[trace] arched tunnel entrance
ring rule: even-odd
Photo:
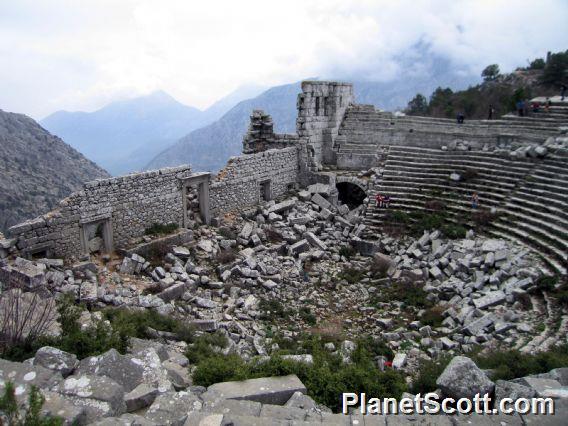
[[[338,191],[338,198],[341,203],[347,205],[351,210],[363,204],[364,200],[367,196],[364,190],[357,185],[349,182],[340,182],[335,185]]]

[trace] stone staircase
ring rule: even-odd
[[[568,235],[568,158],[556,157],[541,159],[514,159],[491,152],[479,151],[447,151],[409,146],[389,146],[380,184],[370,190],[365,222],[366,228],[363,238],[374,239],[384,222],[385,209],[377,208],[374,201],[377,193],[391,196],[390,208],[404,211],[423,210],[434,201],[439,202],[452,221],[469,224],[472,218],[471,197],[473,192],[478,192],[480,203],[478,211],[494,208],[500,215],[486,231],[497,237],[510,239],[527,245],[543,258],[553,270],[565,275],[567,269]],[[469,170],[469,179],[456,182],[450,179],[452,172],[466,176]]]

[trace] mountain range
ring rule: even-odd
[[[116,175],[134,171],[190,163],[194,170],[215,172],[222,168],[229,157],[240,154],[242,138],[247,129],[250,114],[253,109],[262,109],[271,114],[278,132],[295,132],[296,99],[300,89],[300,82],[270,88],[261,93],[263,89],[258,86],[243,86],[203,111],[182,104],[166,93],[159,91],[143,97],[112,103],[92,113],[58,111],[40,122],[46,129],[60,137],[87,157]],[[422,45],[417,48],[399,58],[399,70],[396,78],[382,82],[365,80],[356,75],[343,77],[338,80],[353,82],[356,103],[371,104],[385,110],[403,109],[418,92],[427,96],[440,86],[458,90],[479,82],[480,78],[460,70],[446,59],[425,54]]]
[[[244,86],[218,101],[204,111],[182,104],[163,91],[158,91],[145,96],[127,100],[114,102],[94,112],[78,112],[58,111],[41,120],[40,124],[52,133],[60,137],[83,154],[115,175],[123,174],[140,169],[162,150],[193,130],[204,126],[216,120],[241,100],[256,95],[262,91],[261,86]]]
[[[0,111],[0,232],[3,232],[13,225],[47,212],[57,206],[58,202],[72,192],[81,189],[84,182],[100,178],[110,177],[108,173],[58,138],[50,134],[32,119],[24,115]]]

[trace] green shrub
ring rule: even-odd
[[[410,222],[410,217],[408,213],[398,210],[393,210],[388,212],[385,219],[385,220],[397,224],[406,224]]]
[[[261,317],[262,319],[274,322],[275,321],[287,320],[290,316],[291,313],[289,309],[285,309],[285,308],[280,301],[273,299],[261,299],[259,303],[259,309],[261,313]]]
[[[194,342],[188,348],[185,353],[186,356],[191,364],[197,364],[211,357],[217,356],[220,353],[215,348],[221,349],[227,347],[228,343],[226,337],[222,334],[218,332],[211,334],[204,334],[194,339]]]
[[[30,389],[30,393],[28,397],[27,405],[22,407],[18,405],[16,398],[14,384],[8,381],[5,385],[4,393],[0,399],[0,413],[6,417],[7,425],[14,426],[58,426],[63,425],[63,419],[58,417],[46,416],[42,416],[41,412],[45,399],[37,387],[32,385]]]
[[[350,284],[354,284],[360,282],[363,278],[365,274],[365,272],[360,269],[354,268],[347,268],[338,274],[338,278],[346,281]]]
[[[436,380],[442,373],[451,360],[452,356],[446,356],[436,360],[421,361],[417,369],[418,374],[412,382],[411,391],[414,394],[432,392],[437,389]]]
[[[357,348],[352,355],[352,364],[345,364],[339,356],[331,354],[323,348],[324,341],[317,336],[312,336],[305,341],[305,348],[309,349],[314,359],[313,365],[287,360],[277,355],[272,356],[266,361],[253,361],[246,363],[236,355],[209,357],[198,364],[194,374],[194,384],[206,386],[219,381],[240,380],[262,377],[296,374],[305,385],[310,396],[317,402],[325,405],[337,412],[341,407],[341,394],[345,392],[365,392],[372,395],[399,398],[406,389],[404,378],[400,373],[392,370],[385,372],[379,371],[373,358],[378,354],[391,353],[382,342],[366,339],[358,341]]]
[[[161,235],[166,235],[174,233],[179,228],[178,224],[174,223],[163,224],[159,223],[154,223],[149,227],[145,229],[145,235],[152,235],[156,236]]]
[[[444,308],[440,306],[434,306],[434,307],[427,309],[424,313],[420,319],[420,322],[424,325],[428,325],[432,327],[439,327],[442,325],[443,317],[442,313],[444,310]]]
[[[426,298],[427,294],[420,283],[416,283],[407,281],[395,281],[388,286],[381,288],[380,294],[375,293],[374,300],[375,304],[379,302],[402,302],[406,306],[411,306],[419,308],[428,308],[431,303]]]
[[[547,291],[547,292],[556,290],[555,289],[555,287],[558,282],[558,277],[554,276],[550,277],[551,276],[543,276],[538,279],[536,284],[536,288],[541,291]]]
[[[494,370],[492,380],[508,380],[534,374],[546,373],[555,368],[568,367],[568,343],[560,346],[553,348],[548,351],[534,354],[527,354],[514,350],[499,352],[495,352],[483,355],[474,356],[473,359],[480,368]]]
[[[344,257],[349,260],[350,258],[356,254],[356,250],[351,246],[349,245],[345,245],[339,248],[339,255]]]
[[[121,308],[108,308],[103,311],[105,318],[109,320],[113,329],[122,335],[129,337],[146,338],[150,338],[149,328],[156,330],[175,334],[176,338],[189,343],[193,341],[195,332],[194,328],[180,321],[168,316],[160,314],[154,310],[142,309],[138,310]]]
[[[452,224],[444,224],[440,229],[446,238],[451,239],[461,239],[466,237],[467,230],[464,226]]]
[[[312,310],[308,307],[301,307],[299,310],[299,314],[300,318],[308,324],[310,325],[314,325],[318,322],[315,316],[311,311]]]
[[[193,384],[199,386],[209,386],[215,383],[227,381],[242,380],[248,379],[246,372],[246,364],[242,358],[236,354],[224,355],[216,354],[203,359],[197,366],[193,374]]]

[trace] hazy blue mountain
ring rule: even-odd
[[[263,89],[258,86],[243,86],[220,100],[204,111],[182,104],[163,91],[158,91],[146,96],[123,101],[114,102],[92,113],[59,111],[47,117],[41,121],[42,126],[60,137],[87,157],[116,175],[142,169],[153,157],[185,135],[192,131],[216,120],[241,100],[258,94]]]
[[[300,90],[300,82],[271,88],[255,98],[243,101],[238,104],[217,121],[202,128],[195,130],[161,153],[148,164],[146,169],[152,169],[190,163],[194,170],[207,170],[216,171],[224,165],[229,157],[240,154],[242,136],[247,130],[250,115],[253,109],[262,109],[272,115],[275,125],[275,132],[293,132],[295,128],[295,113],[296,97]]]
[[[300,82],[271,88],[255,98],[240,102],[222,117],[213,123],[193,131],[159,154],[145,168],[152,169],[190,163],[194,170],[215,172],[224,166],[229,157],[240,154],[242,138],[248,127],[250,113],[254,109],[261,109],[272,115],[276,132],[295,132],[296,106],[297,95],[300,91]],[[381,109],[390,110],[406,107],[407,103],[419,92],[428,96],[439,86],[449,86],[455,89],[461,89],[480,80],[470,75],[452,72],[452,67],[445,60],[439,59],[414,67],[410,63],[398,80],[387,82],[360,81],[353,78],[345,77],[338,80],[353,82],[356,103],[372,104]]]

